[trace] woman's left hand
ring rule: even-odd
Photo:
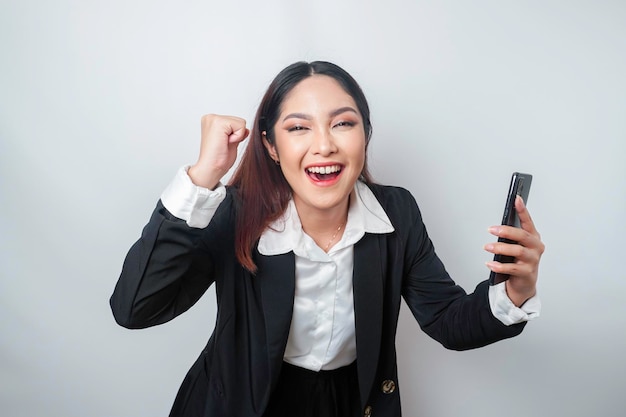
[[[527,209],[521,197],[517,196],[515,203],[515,208],[519,216],[521,228],[503,225],[490,227],[489,232],[495,236],[511,240],[519,243],[513,244],[498,242],[486,244],[484,248],[490,253],[511,256],[516,260],[512,263],[503,263],[492,261],[486,263],[488,268],[497,273],[507,274],[511,277],[506,281],[507,294],[514,304],[519,307],[527,300],[536,294],[536,286],[539,262],[545,247]]]

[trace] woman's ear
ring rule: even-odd
[[[269,142],[267,138],[266,130],[261,132],[263,143],[269,154],[272,159],[278,164],[279,162],[279,156],[275,145]]]

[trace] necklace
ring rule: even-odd
[[[328,250],[335,239],[337,235],[343,226],[343,222],[342,224],[340,224],[336,231],[334,233],[330,240],[326,246],[324,250],[326,251],[324,252],[328,252]]]

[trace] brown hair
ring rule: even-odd
[[[237,216],[236,221],[235,242],[237,259],[247,269],[252,272],[257,271],[252,256],[252,249],[268,225],[283,214],[291,197],[291,189],[280,168],[269,155],[263,143],[262,132],[266,131],[266,139],[273,144],[274,128],[280,114],[282,103],[290,91],[303,80],[315,74],[329,76],[336,80],[354,100],[363,120],[367,148],[371,134],[371,126],[369,108],[367,101],[359,85],[345,70],[334,64],[322,61],[308,62],[297,62],[283,69],[270,84],[258,108],[251,131],[250,139],[241,161],[229,183],[236,191]],[[367,183],[372,182],[367,166],[367,157],[359,179]]]

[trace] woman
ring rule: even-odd
[[[251,139],[234,176],[226,188],[219,182],[236,160],[237,147],[250,133],[243,118],[212,115],[203,116],[201,149],[197,163],[180,171],[164,193],[141,237],[129,251],[110,303],[117,323],[129,328],[142,328],[167,322],[193,305],[213,282],[216,286],[218,310],[216,326],[210,340],[183,381],[170,416],[397,416],[401,415],[394,340],[402,296],[424,331],[449,349],[473,349],[521,333],[526,321],[537,315],[538,302],[535,296],[538,264],[544,246],[521,199],[516,202],[522,228],[495,227],[490,230],[496,236],[510,239],[520,244],[495,243],[486,245],[488,252],[516,256],[514,264],[487,263],[493,271],[512,275],[506,282],[492,288],[484,281],[469,296],[451,280],[435,253],[414,199],[406,190],[374,184],[367,170],[367,147],[371,133],[368,104],[356,81],[342,69],[328,62],[296,63],[284,69],[272,82],[256,114]]]

